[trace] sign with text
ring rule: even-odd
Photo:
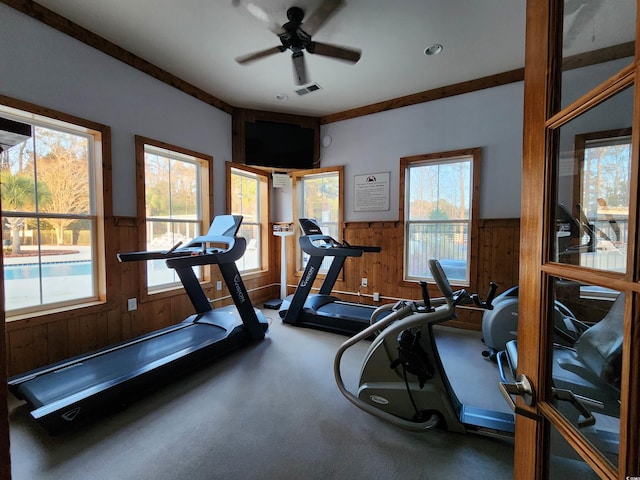
[[[354,211],[387,211],[390,207],[389,199],[390,191],[390,172],[374,173],[376,174],[356,175],[354,178],[354,190],[355,194],[354,203]]]

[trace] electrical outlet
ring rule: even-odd
[[[375,302],[379,302],[380,300],[380,296],[379,292],[374,292],[373,295],[373,299]]]
[[[362,277],[362,279],[361,286],[366,287],[368,286],[368,279],[366,277]]]
[[[218,291],[222,290],[222,281],[218,280],[216,283],[216,288]]]
[[[135,298],[129,298],[127,301],[127,305],[128,311],[133,311],[137,310],[137,299]]]

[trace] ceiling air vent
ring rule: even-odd
[[[306,87],[296,90],[296,93],[301,96],[318,90],[322,88],[316,83],[312,83],[314,84],[311,84]]]

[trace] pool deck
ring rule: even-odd
[[[41,258],[42,263],[47,263],[70,262],[91,260],[91,248],[88,246],[53,246],[47,245],[40,247],[44,250],[49,251],[59,250],[63,251],[72,250],[77,250],[77,253],[54,255],[44,255],[40,257],[36,255],[32,256],[3,257],[3,261],[4,265],[18,265],[35,264],[39,262]],[[36,251],[38,247],[34,246],[23,246],[22,251]]]

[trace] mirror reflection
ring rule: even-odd
[[[636,7],[636,0],[618,0],[614,1],[596,0],[564,0],[562,56],[561,96],[561,109],[565,107],[634,61],[634,51]]]
[[[603,453],[612,463],[617,464],[619,445],[620,392],[625,294],[620,292],[597,286],[555,278],[553,282],[554,313],[552,329],[554,337],[551,361],[555,406],[577,429],[580,433]]]
[[[578,479],[583,480],[599,480],[600,478],[591,468],[570,446],[555,428],[551,427],[550,444],[549,469],[548,480],[555,480]]]
[[[555,225],[551,228],[553,248],[550,255],[552,261],[594,269],[625,273],[627,256],[631,154],[631,131],[633,96],[633,88],[629,87],[621,92],[557,129],[554,133],[558,152],[555,158],[556,184]]]

